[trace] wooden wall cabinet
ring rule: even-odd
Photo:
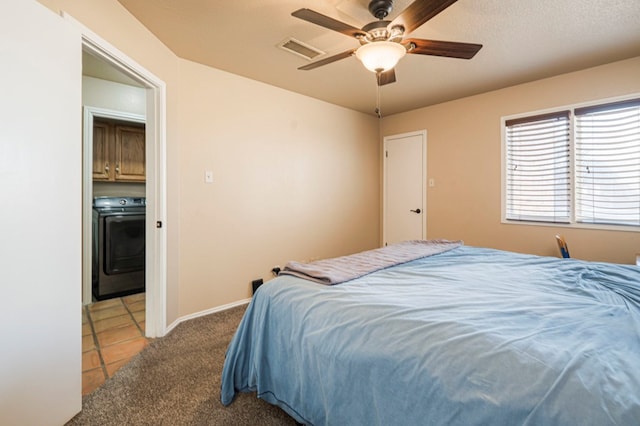
[[[146,178],[145,173],[145,132],[144,125],[138,125],[134,123],[125,123],[105,121],[96,119],[94,123],[93,134],[93,180],[100,181],[135,182],[144,182]]]

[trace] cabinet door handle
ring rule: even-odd
[[[105,174],[108,174],[110,169],[109,164],[110,163],[105,163],[105,168],[104,166]]]
[[[119,175],[120,173],[120,168],[118,163],[116,166],[116,170],[115,168],[117,174]]]

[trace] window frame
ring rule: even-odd
[[[576,181],[575,174],[576,166],[575,143],[576,124],[575,117],[575,110],[586,108],[591,108],[629,101],[640,98],[640,92],[627,95],[572,104],[504,116],[500,117],[501,135],[501,224],[527,226],[537,226],[615,231],[630,232],[640,232],[640,226],[630,225],[596,224],[577,222],[576,217]],[[569,143],[570,159],[570,194],[571,192],[569,223],[560,223],[511,219],[507,219],[507,152],[507,121],[517,120],[560,113],[564,111],[569,111],[570,129]]]

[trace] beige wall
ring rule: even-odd
[[[181,261],[180,310],[182,314],[205,309],[215,303],[226,303],[249,297],[251,279],[271,277],[271,268],[292,259],[300,260],[341,255],[376,247],[378,243],[379,205],[379,155],[377,119],[372,117],[184,60],[180,60],[180,96],[181,202],[182,206],[180,248]],[[208,185],[204,182],[205,169],[213,172],[214,182]]]
[[[72,0],[38,0],[55,12],[64,11],[164,81],[167,86],[167,231],[168,255],[167,324],[187,315],[247,298],[251,293],[250,281],[259,277],[269,279],[271,267],[289,260],[334,256],[375,247],[379,240],[379,155],[377,119],[253,81],[179,59],[114,0],[94,0],[87,2]],[[213,170],[214,184],[204,185],[204,170]]]
[[[429,238],[463,239],[467,244],[545,255],[558,255],[554,234],[559,233],[565,234],[572,256],[577,258],[625,263],[635,263],[635,253],[640,253],[640,232],[601,231],[574,228],[501,224],[501,136],[500,117],[640,92],[640,57],[632,59],[500,90],[387,117],[382,120],[381,137],[422,129],[427,129],[427,145],[428,177],[435,179],[435,186],[428,189],[427,229]]]

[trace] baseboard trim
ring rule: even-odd
[[[232,308],[250,303],[250,301],[253,299],[249,298],[247,299],[243,299],[238,301],[223,305],[212,308],[202,311],[183,316],[177,319],[172,323],[168,327],[166,331],[165,335],[167,335],[178,325],[183,322],[203,316],[218,312],[224,311]]]

